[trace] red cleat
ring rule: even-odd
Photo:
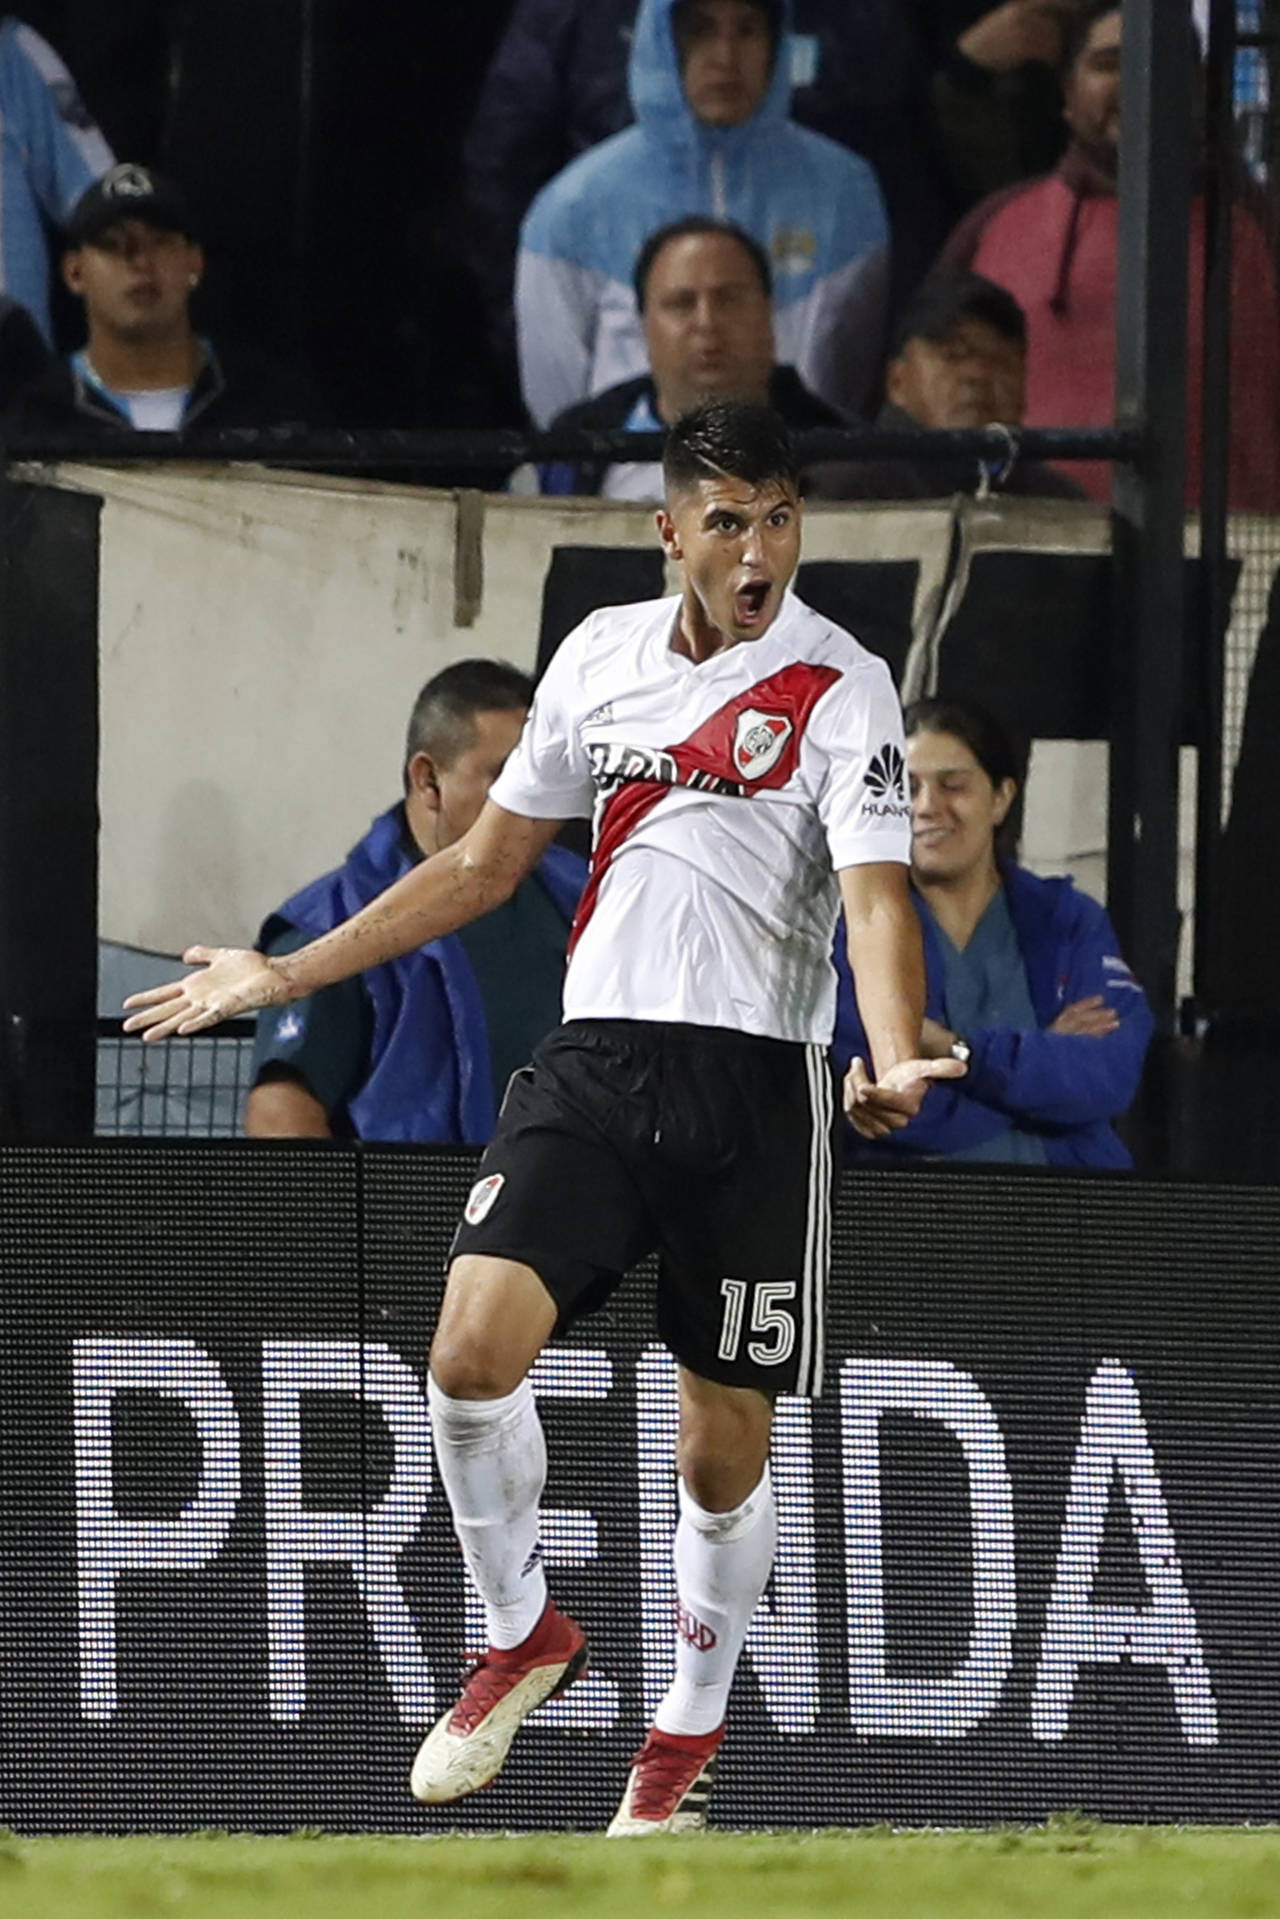
[[[726,1732],[723,1724],[712,1733],[696,1736],[669,1734],[653,1728],[634,1760],[622,1801],[608,1829],[608,1836],[642,1836],[653,1833],[684,1833],[704,1830],[717,1764],[718,1750]]]
[[[421,1746],[411,1768],[410,1789],[416,1798],[430,1804],[450,1803],[484,1787],[497,1777],[520,1725],[542,1703],[567,1689],[587,1668],[587,1644],[580,1626],[548,1602],[536,1628],[518,1647],[502,1650],[490,1648],[468,1675],[456,1704],[438,1721]]]

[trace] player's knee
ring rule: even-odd
[[[735,1476],[726,1470],[723,1462],[706,1460],[690,1454],[688,1449],[681,1447],[679,1463],[680,1475],[689,1494],[704,1512],[713,1513],[729,1511],[742,1502],[733,1497],[731,1489],[736,1482]]]
[[[720,1513],[733,1511],[747,1499],[760,1481],[768,1455],[767,1436],[761,1446],[754,1432],[744,1431],[725,1443],[710,1443],[695,1433],[682,1436],[678,1451],[678,1470],[688,1492],[703,1512]]]
[[[527,1369],[506,1361],[503,1356],[464,1336],[454,1337],[439,1331],[431,1346],[429,1361],[431,1375],[442,1392],[454,1399],[484,1399],[504,1397],[515,1390]]]
[[[430,1368],[439,1388],[453,1398],[500,1398],[515,1390],[530,1368],[554,1326],[555,1304],[533,1272],[510,1262],[473,1258],[454,1261],[430,1354]]]

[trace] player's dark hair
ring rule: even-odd
[[[639,311],[643,314],[646,306],[649,277],[657,257],[670,242],[683,237],[714,235],[727,237],[738,243],[749,259],[758,276],[766,298],[772,298],[772,275],[767,255],[756,240],[733,222],[695,214],[667,224],[648,236],[637,255],[633,276],[633,285]]]
[[[664,445],[663,464],[664,481],[668,494],[695,486],[704,479],[736,479],[757,487],[771,480],[799,489],[799,474],[794,446],[785,422],[775,410],[762,404],[715,398],[685,413],[670,428]]]
[[[904,712],[904,732],[908,739],[921,732],[949,734],[963,742],[996,789],[1006,780],[1013,780],[1017,790],[1011,807],[995,833],[995,848],[998,858],[1011,861],[1016,855],[1021,829],[1028,752],[993,713],[975,702],[926,698],[911,703]]]
[[[407,729],[405,753],[405,784],[408,791],[407,763],[418,752],[426,752],[439,767],[447,768],[475,741],[474,716],[483,711],[520,711],[528,708],[533,698],[533,683],[529,676],[507,662],[478,658],[453,663],[431,678],[417,694]]]
[[[1084,50],[1097,23],[1109,15],[1123,10],[1119,0],[1083,0],[1083,4],[1065,13],[1059,68],[1060,74],[1064,79],[1071,71]]]

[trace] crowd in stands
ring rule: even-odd
[[[795,429],[874,423],[922,435],[920,455],[824,462],[808,475],[812,493],[838,499],[925,499],[972,491],[1106,498],[1107,467],[1047,467],[1018,457],[1019,427],[1108,425],[1114,410],[1122,7],[1104,0],[512,0],[460,148],[451,267],[478,295],[475,366],[449,365],[438,384],[520,393],[506,424],[654,432],[708,396],[769,401]],[[306,378],[307,342],[284,367],[247,342],[213,337],[200,321],[209,181],[174,181],[143,151],[117,160],[60,56],[30,23],[0,17],[0,414],[19,447],[70,439],[108,448],[128,434],[325,425],[336,416],[323,382]],[[1124,1158],[1109,1124],[1131,1096],[1150,1021],[1103,915],[1064,883],[1033,881],[1001,848],[1022,774],[984,717],[956,707],[912,715],[917,844],[963,842],[972,858],[958,878],[921,856],[914,875],[930,965],[930,1024],[938,1044],[972,1048],[970,1077],[934,1104],[936,1136],[913,1135],[920,1151],[1101,1164]],[[564,857],[517,895],[512,918],[263,1025],[249,1112],[250,1131],[484,1139],[503,1080],[549,1009],[580,876]],[[475,661],[423,689],[409,733],[403,795],[337,869],[293,896],[262,930],[268,947],[310,937],[461,830],[495,774],[530,695],[510,670]],[[1233,507],[1280,511],[1280,318],[1272,244],[1247,194],[1233,209],[1233,363],[1229,488]],[[661,492],[653,464],[585,458],[546,464],[530,480],[544,491],[652,502]],[[1191,225],[1188,500],[1199,496],[1206,195],[1199,181]],[[1009,457],[985,463],[941,458],[923,440],[930,428],[1005,426]],[[431,1100],[404,1076],[396,1037],[407,1020],[430,1031],[444,1069]],[[846,993],[841,1044],[857,1050],[856,1015]],[[434,425],[429,404],[397,423]]]
[[[440,392],[505,391],[501,367],[516,368],[525,423],[653,429],[701,395],[769,396],[794,424],[1105,426],[1114,414],[1121,7],[1106,0],[519,0],[511,0],[460,150],[451,270],[480,293],[474,364],[442,369]],[[322,379],[305,379],[306,340],[283,369],[245,341],[209,336],[200,320],[208,181],[169,180],[146,153],[115,159],[59,54],[24,20],[0,15],[0,410],[19,439],[224,426],[323,425],[344,412]],[[1272,246],[1248,194],[1234,210],[1232,360],[1250,374],[1234,383],[1230,441],[1230,503],[1245,510],[1280,507],[1280,320]],[[813,474],[813,489],[843,497],[920,497],[968,487],[1107,496],[1107,466],[948,468],[923,455]],[[1205,203],[1197,191],[1191,231],[1188,495],[1198,498]],[[650,498],[652,472],[586,462],[544,470],[546,488]],[[433,410],[408,402],[400,425],[431,426]],[[460,424],[442,398],[439,420]]]

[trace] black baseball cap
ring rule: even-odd
[[[66,223],[67,241],[73,248],[93,242],[111,227],[125,220],[138,220],[160,230],[181,233],[189,239],[196,239],[190,208],[180,187],[172,180],[138,164],[124,163],[113,166],[80,197]]]
[[[1003,337],[1025,348],[1027,341],[1027,324],[1021,305],[1007,289],[980,275],[965,271],[935,269],[917,289],[893,330],[889,358],[899,357],[911,339],[921,338],[934,342],[944,341],[960,321],[971,318],[984,321]]]

